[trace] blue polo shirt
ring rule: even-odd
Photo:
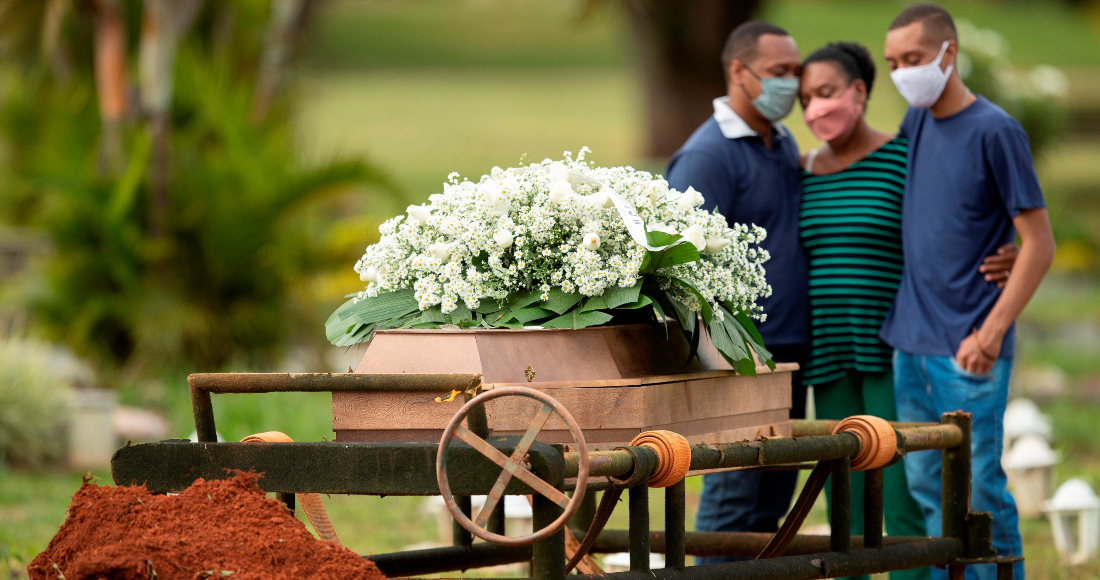
[[[903,276],[895,302],[883,325],[880,338],[898,350],[919,355],[954,357],[962,340],[982,324],[1002,292],[993,283],[986,282],[978,269],[984,257],[994,253],[999,246],[1017,240],[1012,219],[1025,210],[1046,207],[1034,168],[1028,137],[1018,122],[985,98],[978,97],[977,101],[953,116],[936,120],[928,110],[909,108],[899,132],[909,139],[909,166],[902,213]],[[1005,335],[999,357],[1014,357],[1015,325]]]
[[[779,124],[773,133],[770,149],[765,146],[761,137],[747,126],[726,104],[725,99],[716,99],[714,116],[697,129],[670,161],[666,177],[671,187],[684,192],[690,185],[704,196],[706,209],[715,209],[726,217],[728,223],[756,224],[767,230],[767,238],[759,245],[770,253],[771,259],[765,264],[767,280],[773,290],[772,296],[758,301],[768,318],[757,325],[766,345],[801,345],[809,343],[808,271],[806,258],[800,242],[798,225],[801,193],[798,147],[792,136]]]

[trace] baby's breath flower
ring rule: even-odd
[[[631,237],[609,195],[613,191],[632,203],[649,230],[681,235],[702,251],[698,261],[661,270],[654,276],[661,287],[670,289],[669,276],[680,277],[695,286],[708,304],[727,303],[761,321],[764,316],[756,301],[771,294],[763,266],[770,254],[757,247],[767,233],[756,225],[728,224],[723,216],[701,209],[702,195],[691,188],[683,193],[670,189],[663,178],[627,167],[598,167],[584,159],[589,150],[582,147],[575,160],[568,152],[561,161],[545,160],[525,168],[495,168],[475,183],[451,172],[441,192],[429,196],[429,204],[409,206],[406,215],[397,216],[379,225],[380,241],[368,247],[354,268],[366,286],[357,296],[357,300],[401,289],[412,289],[422,310],[438,306],[446,314],[461,304],[476,310],[484,299],[503,300],[515,292],[532,289],[545,301],[553,289],[595,297],[614,287],[630,287],[638,282],[646,250]],[[703,306],[697,297],[674,295],[693,311]]]

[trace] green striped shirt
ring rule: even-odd
[[[802,173],[803,195],[800,213],[800,233],[809,263],[811,322],[811,352],[803,374],[806,384],[821,384],[841,378],[849,371],[879,373],[891,370],[892,349],[878,338],[880,328],[897,292],[902,272],[901,229],[901,212],[907,169],[908,140],[899,136],[842,171],[829,175]]]

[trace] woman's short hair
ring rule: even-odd
[[[816,50],[803,61],[803,67],[816,62],[829,62],[836,63],[843,72],[847,75],[850,82],[858,79],[864,81],[869,95],[873,87],[875,76],[875,66],[871,55],[867,48],[857,43],[847,42],[834,42]]]

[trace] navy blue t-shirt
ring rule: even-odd
[[[962,340],[982,324],[1002,292],[994,283],[986,282],[978,269],[984,257],[994,253],[999,246],[1017,239],[1012,219],[1025,210],[1046,207],[1034,168],[1028,137],[1018,122],[985,98],[977,97],[977,101],[953,116],[936,120],[927,109],[909,108],[899,132],[909,139],[909,167],[902,212],[903,274],[896,300],[882,327],[881,338],[898,350],[921,355],[954,356]],[[1015,325],[1006,332],[999,357],[1014,357]]]
[[[728,139],[723,135],[715,118],[711,116],[670,160],[666,178],[672,188],[684,192],[690,185],[704,196],[706,209],[715,209],[726,217],[728,223],[755,224],[767,230],[767,238],[760,244],[772,257],[765,263],[766,279],[773,289],[772,296],[758,301],[768,318],[757,325],[766,345],[800,345],[809,343],[808,268],[799,237],[799,215],[801,192],[798,149],[793,137],[786,133],[773,132],[770,150],[765,146],[760,136],[750,136]]]

